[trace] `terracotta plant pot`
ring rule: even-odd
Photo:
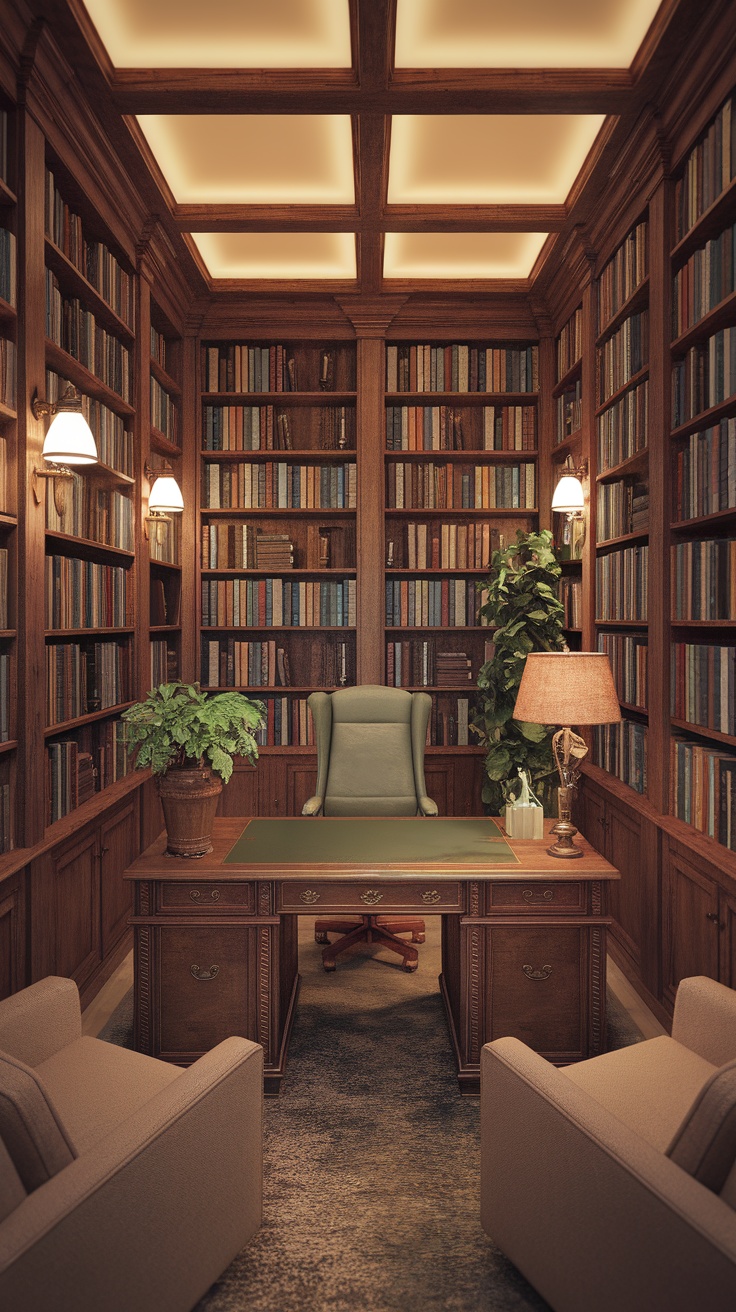
[[[193,858],[200,857],[212,851],[211,832],[219,797],[222,791],[222,780],[208,767],[172,768],[157,781],[167,830],[167,852],[173,855]]]

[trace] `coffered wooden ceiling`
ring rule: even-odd
[[[39,0],[36,9],[49,18],[85,82],[95,91],[127,159],[142,157],[168,224],[176,227],[210,286],[379,291],[385,289],[526,290],[543,265],[558,234],[585,220],[613,160],[645,107],[651,104],[709,0],[410,0]]]

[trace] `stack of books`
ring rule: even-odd
[[[438,652],[436,654],[436,677],[438,685],[444,687],[460,687],[472,682],[471,660],[464,651]]]

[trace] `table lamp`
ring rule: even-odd
[[[622,717],[608,657],[605,653],[563,651],[550,653],[531,652],[527,657],[513,713],[514,719],[537,724],[590,725],[618,722]],[[571,821],[572,792],[577,782],[579,766],[588,749],[584,741],[568,727],[563,727],[553,737],[552,748],[561,781],[558,791],[558,820],[551,830],[557,841],[547,850],[552,856],[574,859],[583,855],[582,850],[572,842],[577,830]]]

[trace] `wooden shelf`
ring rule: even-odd
[[[672,718],[670,722],[672,728],[685,731],[696,736],[731,747],[736,752],[736,736],[724,734],[713,729],[682,720]]]
[[[736,410],[736,391],[730,397],[689,419],[671,430],[670,436],[674,440],[684,437],[688,437],[691,433],[705,429],[715,425],[723,418],[729,416],[732,411]]]
[[[4,512],[0,512],[0,528],[4,527],[9,529],[17,527],[18,519],[17,521],[17,516]]]
[[[4,298],[0,297],[0,323],[4,326],[9,325],[15,325],[17,318],[17,308],[9,303]]]
[[[597,348],[601,347],[632,314],[648,308],[649,288],[649,278],[647,275],[629,297],[609,320],[600,330],[595,343]]]
[[[736,628],[736,619],[706,620],[676,619],[671,618],[670,623],[671,627],[676,628],[692,628],[701,630],[722,629],[732,629]]]
[[[715,306],[703,317],[683,332],[671,342],[671,353],[674,358],[684,356],[692,346],[701,344],[721,329],[732,324],[736,316],[736,292],[733,292]]]
[[[562,463],[567,454],[574,450],[582,441],[582,428],[578,427],[575,431],[568,435],[560,442],[555,444],[551,452],[551,458],[554,463]],[[564,458],[558,461],[558,456]]]
[[[181,573],[181,564],[174,562],[169,562],[156,559],[150,558],[149,563],[151,568],[157,568],[169,571],[173,571],[177,573]]]
[[[46,739],[53,738],[77,728],[105,719],[117,717],[129,707],[136,703],[133,699],[120,704],[93,712],[81,717],[72,719],[52,726],[46,726],[43,733]]]
[[[343,459],[355,461],[358,456],[355,447],[346,449],[332,448],[328,450],[296,449],[282,450],[270,449],[222,451],[210,451],[203,448],[200,452],[201,457],[209,462],[241,463],[246,462],[266,462],[310,461],[316,463],[333,462]]]
[[[628,392],[632,390],[649,377],[649,363],[630,378],[626,383],[619,388],[604,401],[599,404],[594,412],[597,418],[608,410]]]
[[[569,387],[580,379],[582,372],[582,357],[580,357],[561,377],[552,389],[552,394],[553,398],[557,398],[563,394]]]
[[[151,447],[157,453],[172,459],[177,459],[181,457],[182,452],[180,447],[159,430],[151,425]]]
[[[595,618],[594,622],[597,627],[629,628],[648,629],[648,620],[621,620],[623,619],[607,620]]]
[[[649,535],[649,528],[635,532],[632,532],[613,538],[595,542],[596,550],[614,547],[621,545],[632,544],[639,542],[648,541]]]
[[[85,556],[95,556],[99,553],[111,555],[123,561],[133,562],[135,558],[134,552],[96,541],[92,539],[80,538],[53,530],[46,530],[45,534],[47,545],[69,546],[80,552]]]
[[[515,463],[537,460],[540,452],[536,448],[528,450],[502,450],[468,449],[451,451],[434,449],[410,450],[398,450],[386,449],[384,453],[386,457],[398,460],[422,460],[433,459],[438,462],[446,462],[472,463],[481,461],[491,463]]]
[[[0,399],[0,419],[17,420],[17,411],[13,408],[9,406]]]
[[[647,708],[641,706],[620,701],[620,706],[622,711],[627,713],[632,713],[639,716],[648,718],[648,712]]]
[[[75,385],[84,393],[93,397],[124,418],[135,416],[135,409],[115,391],[95,375],[87,368],[50,339],[46,337],[45,348],[47,366]]]
[[[357,399],[357,391],[344,391],[340,392],[316,391],[296,392],[250,392],[246,393],[224,392],[202,392],[201,399],[204,404],[221,404],[248,407],[266,405],[272,405],[280,407],[326,407],[355,403]]]
[[[673,267],[680,268],[695,250],[705,245],[708,240],[719,234],[728,223],[733,221],[734,210],[736,209],[736,176],[716,200],[706,209],[689,230],[676,244],[670,252]]]
[[[609,482],[625,476],[640,473],[648,468],[649,460],[649,449],[646,447],[634,453],[616,466],[609,467],[596,475],[596,482]]]
[[[19,744],[15,738],[4,742],[0,742],[0,755],[6,754],[17,749]]]
[[[431,516],[452,517],[461,516],[477,518],[493,516],[497,518],[522,517],[536,516],[539,512],[537,507],[519,508],[494,507],[476,508],[423,507],[407,508],[386,507],[385,515],[395,517]]]
[[[200,631],[203,636],[217,632],[233,633],[251,631],[274,633],[309,634],[313,635],[326,632],[331,633],[355,633],[355,625],[332,626],[322,625],[290,625],[284,625],[280,626],[260,624],[242,625],[207,625],[201,624]]]
[[[0,206],[6,208],[17,204],[17,196],[4,179],[0,178]]]
[[[84,467],[84,477],[95,479],[106,483],[124,485],[132,488],[135,483],[134,477],[99,461],[96,464]]]
[[[6,641],[15,639],[17,637],[17,633],[16,629],[8,629],[4,630],[0,630],[0,640]]]
[[[46,266],[57,276],[63,294],[70,294],[84,302],[85,309],[91,311],[106,329],[129,345],[135,341],[135,329],[126,322],[102,296],[81,271],[47,235],[45,241]]]
[[[330,567],[318,568],[292,567],[287,569],[271,568],[224,568],[201,566],[199,572],[203,575],[213,575],[223,577],[280,577],[288,580],[292,578],[297,579],[304,576],[331,577],[349,577],[357,575],[356,567]]]
[[[149,634],[161,634],[163,635],[181,633],[181,624],[176,624],[168,625],[149,625]]]
[[[717,528],[722,525],[726,525],[736,517],[736,507],[732,507],[688,520],[682,520],[670,523],[670,528],[673,533],[681,533],[688,534],[702,529]]]
[[[67,629],[47,629],[44,634],[45,638],[56,639],[73,639],[79,637],[96,637],[105,638],[119,636],[128,637],[136,631],[131,626],[119,628],[89,628]]]
[[[449,575],[477,575],[481,577],[487,576],[490,571],[490,564],[484,567],[454,566],[431,566],[411,568],[407,566],[398,567],[385,565],[385,575],[398,576],[426,576],[441,575],[445,577]]]
[[[182,392],[180,385],[167,372],[155,357],[151,356],[149,359],[151,373],[167,393],[180,399]]]
[[[356,508],[319,508],[311,507],[301,508],[297,507],[281,508],[251,507],[234,506],[227,508],[211,508],[200,506],[200,514],[210,517],[227,517],[250,516],[254,515],[263,516],[289,517],[316,516],[321,518],[350,516],[355,517],[356,513]]]
[[[506,405],[511,406],[525,404],[536,405],[539,392],[437,392],[425,391],[423,392],[385,392],[386,405],[397,406],[403,405],[422,408],[434,405],[468,406],[485,405]]]

